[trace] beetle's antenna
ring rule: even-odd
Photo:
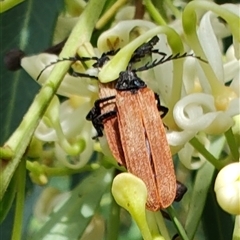
[[[38,80],[44,71],[49,67],[57,63],[64,61],[72,61],[73,63],[77,61],[83,61],[98,60],[98,58],[96,57],[80,57],[74,56],[76,57],[71,57],[59,59],[57,61],[53,62],[52,62],[44,67],[39,74],[37,78],[37,80]]]
[[[134,72],[143,71],[153,68],[157,66],[166,62],[174,60],[188,57],[192,57],[197,59],[205,63],[209,63],[207,61],[198,56],[196,56],[193,54],[184,53],[182,54],[178,53],[174,55],[169,55],[171,56],[166,57],[167,55],[163,53],[159,52],[162,56],[163,57],[158,60],[156,59],[151,63],[149,62],[143,66],[137,69],[133,70]]]
[[[80,61],[84,62],[87,61],[94,60],[97,62],[92,65],[95,67],[100,67],[104,64],[104,60],[105,62],[107,56],[112,56],[116,54],[120,49],[116,49],[118,50],[111,50],[102,54],[102,56],[100,58],[96,57],[79,57],[79,56],[64,58],[56,60],[58,61],[52,62],[43,68],[39,74],[37,78],[37,80],[38,80],[43,72],[49,67],[59,62],[66,61],[72,61],[74,64],[76,61]],[[80,74],[74,73],[73,76],[81,76],[85,77],[88,75],[86,74],[84,75],[83,73],[82,75]],[[93,76],[92,78],[94,78]]]

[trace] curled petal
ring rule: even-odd
[[[223,77],[222,56],[218,41],[218,40],[214,31],[215,29],[216,31],[216,27],[215,25],[213,29],[212,21],[217,20],[217,16],[211,12],[207,12],[203,17],[200,23],[199,29],[198,33],[199,39],[203,48],[204,52],[207,57],[208,62],[211,66],[217,77],[222,83],[223,81]]]
[[[194,148],[191,144],[187,143],[186,143],[183,149],[181,149],[178,153],[179,158],[182,164],[187,168],[193,170],[199,169],[206,161],[206,159],[197,151]],[[197,136],[198,140],[204,145],[206,149],[209,149],[210,143],[210,142],[205,136],[201,135],[202,136]]]
[[[230,61],[225,64],[224,65],[224,82],[227,82],[231,80],[237,75],[239,75],[240,67],[240,62],[235,59],[231,60],[233,61]]]
[[[182,146],[196,135],[197,132],[195,131],[184,130],[182,131],[171,131],[167,132],[167,136],[168,144],[171,146]]]
[[[92,144],[88,144],[89,148],[85,148],[86,142],[92,143],[91,138],[91,133],[92,127],[91,123],[86,121],[85,117],[90,109],[90,104],[87,99],[82,98],[80,102],[81,103],[77,103],[72,99],[69,100],[60,105],[57,97],[55,97],[48,108],[43,119],[36,130],[35,135],[37,138],[47,142],[57,142],[60,147],[56,154],[62,151],[62,155],[58,154],[59,159],[63,159],[63,162],[71,163],[69,167],[73,164],[75,168],[82,167],[90,157],[88,153],[85,159],[79,163],[79,155],[84,156],[88,152],[93,150]],[[81,104],[77,108],[73,108],[75,104]],[[80,154],[84,152],[83,155]]]
[[[116,49],[121,48],[126,45],[131,41],[131,32],[135,30],[133,29],[139,28],[143,31],[156,27],[156,25],[151,22],[143,20],[125,20],[127,21],[122,21],[120,22],[115,26],[107,31],[106,31],[98,38],[98,42],[97,45],[101,52],[105,52],[112,48]]]
[[[228,129],[233,125],[233,121],[228,115],[228,114],[221,111],[216,111],[214,103],[214,98],[210,95],[202,93],[194,93],[196,94],[191,94],[181,99],[175,106],[173,112],[174,118],[178,126],[186,130],[194,131],[198,131],[205,130],[206,133],[213,134],[218,134],[224,132]]]
[[[233,40],[234,54],[237,60],[238,59],[239,61],[240,57],[240,49],[239,32],[239,24],[236,24],[235,27],[233,27],[232,31],[236,31],[237,34],[233,34]],[[228,10],[238,17],[238,22],[239,20],[239,14],[240,8],[240,4],[223,4],[222,7]],[[234,23],[235,25],[235,20]]]
[[[35,137],[41,140],[48,142],[52,141],[56,141],[58,140],[57,135],[55,129],[53,129],[50,125],[49,127],[46,123],[46,121],[41,120],[35,132]]]
[[[34,55],[29,57],[26,57],[22,58],[21,63],[22,68],[34,79],[37,79],[38,76],[43,69],[48,65],[57,61],[58,57],[57,55],[45,53],[41,53],[43,54]],[[48,68],[42,73],[45,77],[41,76],[45,79],[50,73],[53,67],[54,66],[52,66]]]
[[[229,105],[228,110],[227,108],[226,112],[229,116],[233,116],[238,115],[240,114],[240,98],[236,98],[232,100]]]
[[[230,11],[237,16],[239,16],[240,6],[240,4],[231,4],[227,3],[220,6]]]
[[[93,94],[94,93],[98,93],[98,90],[97,81],[84,78],[74,77],[67,74],[61,84],[57,92],[60,95],[64,96],[69,97],[72,95],[76,95],[80,96],[87,97]]]
[[[237,95],[239,98],[240,94],[240,87],[239,89],[240,83],[240,73],[239,75],[240,71],[240,68],[239,68],[236,75],[235,76],[232,81],[230,85],[230,88],[234,90],[234,91]]]
[[[60,112],[59,121],[60,121],[62,130],[64,134],[67,138],[71,138],[81,133],[83,127],[86,122],[85,118],[91,107],[91,104],[86,100],[88,102],[84,102],[77,108],[76,109],[72,107],[70,101],[68,100],[61,104],[59,112]],[[43,140],[44,141],[54,141],[58,140],[56,129],[47,125],[44,121],[41,121],[38,127],[35,132],[35,136],[39,139]]]
[[[233,45],[231,45],[228,49],[226,53],[226,58],[227,62],[224,65],[224,82],[226,83],[231,81],[230,88],[234,90],[237,95],[240,96],[240,91],[239,87],[240,83],[240,61],[236,59]]]
[[[115,19],[114,25],[115,23],[115,22],[119,22],[125,20],[130,20],[134,19],[135,11],[135,6],[124,6],[126,7],[122,7],[116,14]],[[149,13],[145,12],[143,18],[144,19],[150,21]]]
[[[228,10],[238,17],[239,19],[240,4],[223,4],[222,7]],[[239,33],[236,37],[233,33],[233,43],[235,56],[239,61],[240,57],[240,48]],[[239,32],[239,24],[236,24],[235,27],[237,29],[232,29],[233,32],[235,30],[238,34]],[[234,23],[235,25],[235,22]]]
[[[78,134],[84,129],[84,125],[87,123],[86,118],[87,113],[88,113],[91,108],[91,103],[87,100],[89,99],[83,99],[82,102],[78,108],[72,108],[71,105],[70,101],[65,101],[62,105],[61,103],[60,112],[60,118],[61,124],[63,131],[67,138],[75,137],[77,133]]]
[[[240,164],[239,162],[237,163],[233,163],[228,165],[221,170],[218,174],[216,179],[214,188],[219,205],[227,212],[231,214],[234,214],[239,215],[240,213]]]
[[[231,46],[227,49],[226,54],[225,52],[227,62],[234,60],[236,60],[234,49],[234,46],[233,45],[229,45]]]
[[[226,132],[234,123],[232,118],[227,114],[222,112],[217,112],[216,116],[213,120],[210,125],[205,128],[204,131],[205,132],[208,134],[217,134]]]
[[[155,78],[156,86],[152,86],[151,81],[149,85],[155,92],[161,93],[160,94],[161,98],[167,103],[169,103],[169,99],[171,95],[173,86],[173,63],[174,62],[170,61],[163,64],[156,66],[153,70]],[[171,48],[170,47],[168,43],[166,35],[161,34],[160,36],[160,40],[156,45],[156,49],[160,49],[160,51],[166,53],[167,55],[168,56],[172,54]],[[153,60],[158,59],[159,59],[159,55],[153,55]]]
[[[33,79],[37,79],[40,73],[42,74],[38,80],[38,82],[42,85],[45,83],[55,64],[57,64],[56,61],[58,60],[58,56],[52,54],[42,53],[43,54],[35,55],[30,57],[26,57],[22,59],[21,64],[22,66],[25,70]],[[95,81],[84,78],[69,76],[71,75],[67,74],[58,89],[57,93],[60,95],[68,97],[72,95],[86,96],[86,97],[91,95],[92,93],[96,93],[98,92],[97,81]],[[45,69],[44,68],[52,63],[55,63]],[[45,70],[41,73],[41,72],[43,69]]]
[[[199,90],[196,90],[196,83],[198,79],[198,70],[196,62],[196,59],[192,58],[187,58],[184,63],[183,80],[184,85],[186,93],[189,94],[198,91],[202,90],[201,89],[200,84],[198,84],[200,88]]]
[[[232,130],[234,134],[239,136],[240,138],[240,114],[233,117],[233,119],[235,124],[234,125],[232,128]]]
[[[119,10],[116,14],[115,19],[115,21],[119,22],[125,20],[130,20],[134,18],[135,11],[135,7],[133,6],[126,6],[120,9]]]
[[[89,160],[93,152],[93,142],[90,134],[92,127],[90,123],[87,123],[85,126],[84,130],[82,131],[80,137],[79,135],[80,140],[88,144],[83,144],[85,145],[82,151],[77,155],[70,155],[60,146],[58,142],[55,143],[55,155],[58,160],[65,166],[72,169],[78,169],[84,166]]]

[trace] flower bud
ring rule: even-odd
[[[218,203],[221,207],[222,209],[231,214],[239,215],[240,213],[240,162],[236,162],[238,163],[233,163],[228,165],[221,170],[218,175],[216,179],[214,188],[216,195]]]
[[[147,190],[146,186],[142,180],[135,176],[129,173],[121,173],[114,178],[112,186],[112,193],[116,202],[128,211],[136,222],[141,232],[144,239],[152,239],[151,235],[146,219],[145,206],[147,199]]]

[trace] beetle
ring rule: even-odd
[[[105,97],[96,101],[94,106],[87,116],[87,120],[91,120],[100,135],[95,136],[94,139],[103,135],[102,130],[104,125],[105,133],[109,147],[114,157],[117,161],[119,165],[123,166],[130,172],[143,180],[143,176],[147,173],[146,169],[151,169],[150,173],[151,183],[148,178],[144,181],[147,186],[149,192],[154,191],[153,196],[156,197],[159,186],[153,183],[163,177],[166,181],[167,179],[165,174],[168,172],[173,184],[171,189],[167,189],[167,184],[164,189],[161,188],[163,192],[165,191],[170,205],[174,199],[174,201],[180,201],[188,189],[181,183],[176,180],[172,162],[172,158],[166,138],[165,132],[161,120],[159,121],[158,117],[164,117],[167,112],[166,108],[160,105],[159,97],[148,88],[144,90],[139,90],[140,98],[142,100],[147,100],[143,98],[147,96],[151,99],[153,105],[156,104],[157,111],[155,107],[151,108],[158,116],[154,115],[158,119],[157,124],[161,126],[158,131],[154,131],[154,137],[159,140],[153,143],[156,145],[150,147],[157,147],[157,152],[155,152],[155,158],[157,154],[157,158],[158,170],[162,173],[162,176],[152,171],[151,158],[151,150],[149,146],[148,140],[146,140],[147,149],[145,149],[145,155],[148,154],[148,159],[141,161],[142,157],[139,151],[136,155],[137,144],[134,143],[140,139],[135,139],[137,133],[136,116],[133,111],[130,117],[129,114],[133,108],[129,108],[127,114],[121,115],[121,108],[126,107],[126,96],[130,107],[132,106],[135,111],[136,102],[135,101],[138,96],[129,92],[123,93],[116,91],[114,82],[100,87],[100,93],[102,97],[111,94],[119,94],[111,97]],[[131,152],[127,151],[130,146],[130,142],[125,141],[124,132],[128,126],[121,127],[119,124],[119,119],[123,124],[125,118],[131,118],[135,119],[131,123],[131,133],[129,136],[134,134],[130,139],[133,143],[134,148]],[[156,203],[148,199],[147,208],[154,211],[160,208],[166,208],[167,206],[166,202],[160,202]],[[169,165],[170,166],[164,165],[166,171],[165,172],[162,166],[162,162],[166,160]],[[158,110],[164,112],[159,116]],[[153,129],[156,125],[156,124],[149,126]],[[150,115],[146,117],[153,121]],[[147,102],[143,101],[144,105],[146,106]],[[155,98],[159,103],[154,102]],[[169,191],[171,191],[171,196],[169,196]],[[125,151],[128,153],[126,157]],[[160,162],[159,160],[159,156],[161,156]],[[121,101],[118,105],[118,100]],[[134,105],[131,104],[133,100]]]
[[[183,54],[171,55],[167,57],[165,54],[153,48],[159,39],[156,35],[148,42],[136,49],[132,56],[126,71],[121,72],[118,79],[114,82],[105,84],[99,83],[99,93],[100,99],[95,102],[95,106],[89,113],[86,118],[92,122],[97,131],[96,138],[103,135],[102,130],[104,128],[111,151],[119,164],[125,166],[127,170],[142,179],[147,186],[148,192],[147,208],[153,211],[167,207],[172,203],[176,196],[177,186],[171,154],[167,141],[164,126],[158,111],[163,110],[163,117],[167,112],[167,108],[160,105],[159,97],[150,89],[146,85],[136,74],[137,71],[143,71],[154,67],[167,61],[193,55]],[[97,60],[93,67],[100,68],[119,50],[104,53],[101,58],[84,58],[74,57],[60,60],[80,61]],[[159,59],[147,64],[136,70],[132,70],[132,64],[137,62],[147,55],[152,53],[156,53],[163,56]],[[97,79],[97,76],[90,76],[83,73],[72,72],[72,76],[78,76],[91,77]]]
[[[152,49],[157,39],[154,39],[147,47],[143,46],[135,51],[128,66],[127,70],[120,73],[118,79],[113,82],[105,84],[99,83],[99,94],[100,98],[95,103],[93,108],[85,118],[92,122],[97,131],[95,138],[103,136],[103,127],[111,152],[120,165],[125,166],[128,171],[133,174],[142,179],[146,185],[148,190],[148,197],[146,206],[149,210],[156,211],[160,209],[168,207],[174,200],[179,201],[187,190],[185,186],[176,181],[173,162],[169,146],[167,142],[165,130],[161,117],[165,116],[168,110],[166,107],[161,106],[159,98],[136,74],[137,71],[143,71],[156,66],[170,60],[191,56],[185,53],[183,54],[171,55],[167,58],[165,54],[160,53],[164,57],[137,69],[132,69],[132,64],[138,61],[148,53],[154,52],[159,53],[157,50]],[[163,112],[160,117],[159,110]]]
[[[165,208],[172,204],[175,198],[177,188],[173,162],[169,146],[166,138],[165,129],[158,110],[164,110],[163,116],[167,113],[166,107],[161,107],[159,99],[156,95],[136,74],[130,67],[125,71],[121,72],[115,86],[106,86],[105,84],[100,86],[100,100],[96,100],[94,110],[88,114],[87,119],[92,121],[98,132],[102,136],[101,129],[104,125],[105,132],[108,143],[113,155],[117,160],[119,164],[124,165],[129,172],[142,179],[146,185],[148,190],[148,197],[146,206],[149,210],[156,211],[160,209]]]
[[[116,81],[104,84],[100,82],[98,83],[99,89],[99,95],[100,99],[95,102],[95,105],[86,117],[87,120],[92,121],[93,125],[97,132],[97,136],[93,137],[93,139],[103,136],[102,130],[105,128],[105,132],[107,132],[107,138],[111,151],[113,155],[120,165],[124,165],[126,167],[124,156],[119,136],[119,132],[117,124],[117,119],[113,116],[116,114],[112,111],[115,107],[115,97],[111,97],[117,94],[115,86]],[[151,53],[158,53],[162,55],[158,50],[153,49],[153,48],[159,40],[158,36],[154,36],[151,40],[137,48],[133,54],[130,60],[131,64],[140,61],[140,59]],[[109,52],[103,54],[101,58],[97,59],[97,60],[93,67],[100,68],[109,60]],[[100,109],[100,105],[102,102],[106,102],[105,98],[108,98],[108,104],[104,104],[104,108]],[[103,127],[102,120],[108,118],[107,123],[106,120]],[[81,73],[74,73],[74,76],[81,76]],[[110,53],[115,53],[119,50]]]

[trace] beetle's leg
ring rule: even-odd
[[[102,132],[104,127],[103,122],[104,120],[109,119],[115,116],[116,116],[116,111],[110,111],[108,112],[98,116],[94,119],[92,121],[93,125],[97,132],[97,135],[92,138],[93,139],[98,139],[96,138],[101,137],[103,136],[103,132]]]
[[[157,93],[153,93],[155,94],[155,98],[157,101],[157,107],[158,109],[161,113],[161,118],[164,118],[168,112],[168,108],[161,105],[160,99],[158,94]]]
[[[92,120],[100,116],[101,114],[101,109],[100,104],[107,101],[115,98],[115,96],[111,96],[103,98],[102,98],[95,101],[94,106],[89,112],[86,117],[86,120],[90,121],[94,121]]]
[[[115,98],[117,96],[114,95],[112,96],[110,96],[99,99],[95,101],[94,106],[96,107],[100,107],[100,104],[107,101]]]
[[[97,117],[99,123],[103,123],[104,120],[109,119],[116,116],[117,112],[113,110],[111,111],[110,111],[101,115]]]
[[[92,123],[94,127],[97,132],[97,135],[91,138],[94,139],[98,139],[98,137],[102,137],[103,135],[103,128],[104,128],[103,124],[102,124],[97,121],[96,120],[95,118],[92,122]]]
[[[147,42],[143,44],[135,50],[130,61],[132,63],[138,62],[139,61],[147,55],[154,53],[161,55],[165,57],[166,55],[165,53],[161,52],[160,53],[158,49],[153,49],[154,46],[158,43],[159,39],[159,37],[158,36],[154,36],[152,39]]]
[[[94,106],[89,112],[86,117],[86,120],[91,121],[92,121],[92,123],[97,132],[97,136],[93,137],[93,139],[95,139],[99,137],[103,136],[103,135],[102,131],[104,127],[102,122],[103,122],[104,119],[112,117],[115,114],[116,115],[115,111],[110,111],[110,112],[102,114],[101,113],[101,108],[100,104],[107,101],[115,98],[115,96],[111,96],[107,97],[104,98],[100,99],[99,99],[95,101]],[[114,114],[112,113],[114,112]]]
[[[174,201],[179,202],[187,191],[187,187],[183,184],[181,182],[177,181],[177,185],[176,194]]]

